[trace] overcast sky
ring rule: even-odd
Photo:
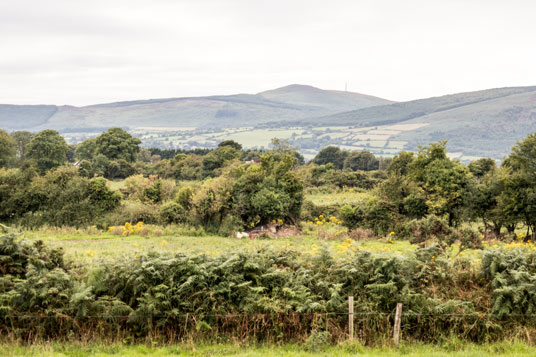
[[[123,100],[258,92],[294,83],[307,84],[326,89],[343,89],[348,81],[348,90],[401,101],[465,91],[508,86],[536,85],[536,0],[370,0],[303,0],[90,0],[0,0],[0,103],[25,104],[62,104],[83,105]]]

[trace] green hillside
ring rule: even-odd
[[[310,86],[294,84],[284,87],[259,93],[257,96],[278,102],[302,106],[322,108],[330,111],[337,112],[348,111],[356,109],[356,107],[362,108],[381,105],[390,104],[395,102],[372,96],[357,93],[331,90],[323,90]]]
[[[308,86],[298,85],[289,86],[257,94],[243,94],[220,96],[155,99],[110,103],[80,107],[68,106],[15,106],[5,105],[0,108],[0,124],[3,128],[37,130],[48,128],[64,131],[84,130],[117,126],[134,128],[139,126],[170,127],[226,127],[249,126],[276,121],[288,121],[332,114],[373,105],[392,103],[391,101],[356,93],[324,90]]]
[[[463,106],[430,114],[404,122],[405,123],[429,123],[415,131],[407,131],[393,137],[394,140],[404,140],[411,143],[408,148],[415,149],[419,145],[427,144],[432,141],[449,140],[449,150],[462,152],[466,155],[483,156],[489,156],[501,158],[508,153],[516,141],[531,133],[536,131],[536,91],[531,91],[488,100],[483,103]]]
[[[313,123],[317,124],[370,126],[392,124],[419,118],[429,114],[446,111],[466,106],[472,106],[466,113],[477,112],[488,105],[488,101],[527,92],[536,92],[536,86],[531,87],[523,87],[501,88],[471,92],[448,95],[393,104],[366,108],[307,120],[303,122],[308,124]],[[472,118],[466,116],[460,121],[468,121]],[[506,108],[495,108],[495,110],[500,109],[507,109],[509,103],[505,102]]]
[[[37,127],[46,123],[48,119],[56,113],[59,107],[52,105],[18,105],[0,104],[0,128],[11,130],[27,129]]]
[[[500,88],[466,93],[462,93],[368,108],[301,121],[292,124],[323,126],[346,125],[354,127],[382,127],[397,124],[404,125],[423,124],[413,130],[405,130],[390,137],[390,141],[406,143],[403,150],[417,151],[419,145],[423,145],[440,140],[448,140],[448,151],[466,157],[492,157],[500,160],[508,153],[515,142],[536,130],[536,87]]]

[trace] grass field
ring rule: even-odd
[[[43,240],[49,247],[62,247],[67,258],[77,263],[91,265],[97,264],[103,259],[109,259],[119,257],[125,257],[135,259],[140,255],[150,251],[173,253],[203,254],[215,256],[237,250],[250,251],[256,251],[262,248],[269,248],[278,250],[289,249],[294,249],[306,254],[316,254],[326,247],[335,257],[344,257],[350,255],[357,250],[366,250],[381,254],[391,254],[398,255],[410,253],[417,247],[406,241],[397,241],[391,243],[384,239],[380,240],[376,239],[367,241],[333,240],[322,240],[317,237],[318,230],[326,230],[334,232],[340,231],[343,227],[332,225],[325,227],[320,227],[305,225],[303,235],[273,239],[260,239],[239,238],[211,236],[199,236],[189,235],[178,229],[165,229],[161,235],[156,235],[141,236],[136,234],[128,236],[115,235],[94,229],[70,232],[66,230],[54,230],[24,231],[23,238],[31,240]],[[148,226],[161,232],[160,228]]]
[[[374,238],[360,241],[346,239],[345,228],[339,225],[329,224],[319,226],[307,222],[303,226],[303,235],[277,238],[255,239],[188,234],[196,230],[178,226],[169,226],[165,228],[154,226],[148,226],[150,233],[146,236],[135,234],[127,236],[117,235],[92,228],[82,231],[67,229],[43,229],[36,231],[23,231],[21,237],[28,240],[43,240],[49,247],[63,248],[66,258],[80,265],[94,266],[105,260],[119,258],[135,259],[150,251],[173,254],[180,253],[199,255],[217,256],[235,251],[253,252],[265,248],[277,250],[295,250],[302,254],[315,255],[326,249],[334,258],[343,258],[350,257],[358,251],[368,251],[375,254],[398,256],[410,256],[417,247],[405,240],[397,240],[396,236]],[[449,250],[450,259],[465,258],[478,265],[484,251],[480,250],[468,249],[459,254],[459,244],[454,244]],[[489,249],[501,249],[502,246],[510,247],[502,243],[486,242],[485,247]]]
[[[309,352],[301,345],[290,344],[281,346],[275,345],[246,346],[225,344],[211,345],[182,345],[159,347],[150,347],[143,345],[127,346],[119,344],[92,344],[84,345],[62,344],[58,343],[24,346],[9,344],[0,344],[0,353],[4,356],[106,356],[110,355],[125,356],[242,356],[287,356],[291,357],[320,356],[374,356],[387,357],[404,355],[409,356],[427,356],[434,357],[451,356],[470,357],[493,356],[536,356],[536,348],[523,343],[514,341],[481,345],[446,343],[442,346],[426,345],[401,345],[398,349],[393,347],[371,348],[366,348],[356,343],[344,343]]]
[[[309,201],[316,205],[333,205],[356,204],[364,201],[371,195],[367,192],[359,192],[352,189],[346,189],[340,192],[320,193],[313,193],[305,195],[305,200]]]

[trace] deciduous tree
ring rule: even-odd
[[[28,158],[35,160],[39,171],[43,173],[51,169],[59,166],[63,164],[67,161],[67,154],[69,150],[69,147],[62,136],[57,131],[48,129],[40,132],[33,137],[29,143],[27,154]]]
[[[96,153],[105,155],[109,160],[123,159],[129,162],[135,161],[140,148],[141,141],[137,138],[134,137],[124,130],[120,128],[111,128],[96,138]]]

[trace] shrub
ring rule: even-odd
[[[254,226],[258,224],[268,223],[274,219],[282,219],[286,222],[297,222],[300,216],[303,199],[303,185],[292,170],[296,159],[290,154],[276,155],[268,154],[261,156],[261,164],[252,164],[245,170],[234,170],[236,180],[233,185],[231,195],[231,213],[241,218],[245,226]]]
[[[148,179],[144,177],[140,174],[141,175],[134,175],[129,177],[124,181],[125,187],[125,191],[127,194],[129,199],[134,200],[138,199],[139,200],[143,200],[143,192],[150,184]]]
[[[123,234],[123,230],[122,226],[112,226],[114,227],[110,227],[109,232],[113,235],[121,235]]]
[[[343,222],[343,225],[350,229],[354,229],[363,224],[364,214],[362,208],[358,207],[353,207],[349,205],[344,205],[340,210],[339,215]]]
[[[103,178],[97,178],[89,179],[78,175],[78,170],[74,167],[64,166],[47,173],[44,177],[33,177],[30,186],[23,191],[18,191],[13,202],[21,202],[24,208],[20,212],[22,218],[19,222],[24,225],[38,226],[45,224],[60,226],[86,226],[91,225],[104,214],[113,210],[119,205],[120,195],[107,187],[106,182]],[[11,219],[18,218],[12,216]]]
[[[348,232],[348,237],[354,240],[368,240],[374,237],[374,233],[372,230],[368,229],[358,228],[356,228]]]
[[[186,221],[185,212],[184,208],[178,203],[173,201],[169,201],[165,203],[160,207],[160,214],[161,220],[165,223],[181,223]]]
[[[178,225],[172,224],[164,227],[162,232],[166,235],[170,235],[187,236],[198,237],[205,236],[206,232],[202,226],[196,227],[185,224]]]
[[[105,176],[109,179],[123,179],[128,177],[136,173],[136,170],[130,163],[123,159],[119,159],[117,160],[113,160],[109,161],[105,172]]]
[[[443,239],[451,233],[452,229],[448,226],[448,222],[446,220],[434,215],[429,215],[424,218],[412,220],[397,228],[397,235],[403,238],[408,238],[412,244],[417,244],[435,238]]]
[[[521,248],[516,248],[505,250],[492,250],[485,253],[482,259],[482,275],[490,284],[493,290],[492,313],[497,314],[502,320],[510,314],[516,314],[521,318],[527,315],[536,313],[536,286],[534,282],[536,279],[536,267],[534,263],[536,260],[536,252]]]
[[[256,213],[261,217],[261,222],[265,223],[274,219],[285,216],[289,209],[288,204],[290,203],[288,195],[281,193],[274,192],[274,191],[267,188],[263,188],[251,197],[251,204]]]
[[[90,161],[86,160],[82,160],[79,164],[78,167],[78,171],[80,176],[87,177],[93,177],[94,175],[93,165]]]
[[[142,196],[144,200],[156,203],[160,202],[162,199],[162,181],[159,179],[152,181],[152,184],[144,189],[143,192]]]
[[[123,236],[128,236],[134,234],[139,234],[143,235],[143,234],[147,235],[149,233],[149,229],[146,227],[142,221],[140,221],[135,224],[134,225],[129,222],[125,222],[125,224],[121,226],[111,226],[107,229],[113,234],[116,235],[120,234]]]
[[[102,218],[102,226],[115,226],[124,224],[125,222],[134,223],[141,221],[147,224],[157,224],[160,220],[159,208],[151,204],[146,204],[142,202],[124,201],[120,207]]]
[[[187,186],[188,187],[182,187],[178,192],[176,197],[176,201],[187,211],[191,209],[192,207],[192,198],[194,194],[194,192],[192,188]]]
[[[395,213],[395,209],[392,202],[387,201],[373,197],[374,198],[369,199],[363,208],[364,222],[364,226],[371,229],[377,235],[381,235],[386,234],[394,229],[398,218]]]
[[[150,228],[146,226],[145,226],[138,232],[140,236],[147,237],[152,233]]]
[[[481,243],[480,233],[468,227],[464,227],[460,229],[454,229],[444,240],[444,244],[450,245],[458,241],[463,249],[469,248],[473,249],[482,247],[482,241]]]

